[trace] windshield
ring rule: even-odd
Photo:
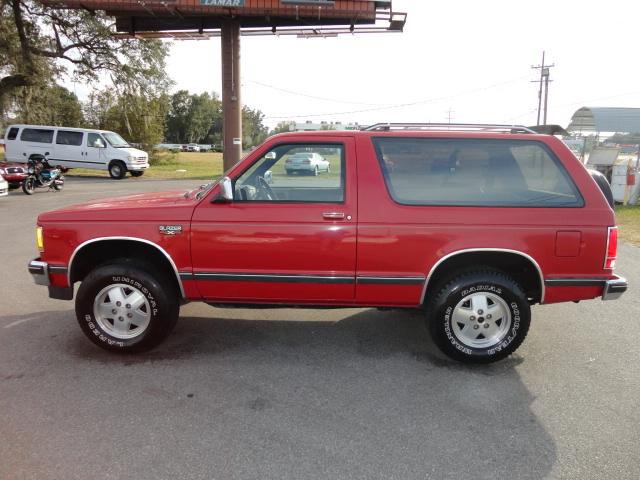
[[[112,132],[104,132],[103,135],[112,147],[119,148],[130,147],[127,141],[123,139],[120,135]]]

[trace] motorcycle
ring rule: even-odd
[[[64,176],[61,169],[52,167],[48,162],[46,156],[48,153],[41,157],[34,157],[29,159],[27,165],[27,171],[29,175],[22,183],[22,189],[25,194],[30,195],[34,193],[36,188],[43,188],[47,187],[54,190],[59,191],[63,189],[64,183]]]

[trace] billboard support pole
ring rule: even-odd
[[[223,127],[223,167],[225,172],[242,158],[242,114],[240,68],[240,25],[238,21],[228,20],[223,23],[221,30],[222,91]]]

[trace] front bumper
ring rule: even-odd
[[[51,284],[49,276],[49,268],[47,263],[42,261],[38,258],[33,260],[29,262],[28,267],[29,272],[32,276],[33,279],[36,284],[46,286],[50,286]]]
[[[628,284],[627,280],[622,277],[616,276],[616,278],[606,281],[605,284],[602,296],[602,300],[613,300],[617,299],[627,290]]]
[[[39,257],[29,262],[28,267],[29,272],[37,285],[48,286],[48,293],[50,298],[62,300],[69,300],[73,299],[73,287],[61,287],[52,285],[49,274],[52,269],[47,262],[41,261]],[[53,266],[53,273],[61,273],[56,270],[62,268]],[[64,267],[62,270],[65,271]]]

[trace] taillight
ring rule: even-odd
[[[604,264],[604,269],[614,269],[617,256],[618,238],[618,227],[608,227],[608,235],[606,252],[606,256]]]

